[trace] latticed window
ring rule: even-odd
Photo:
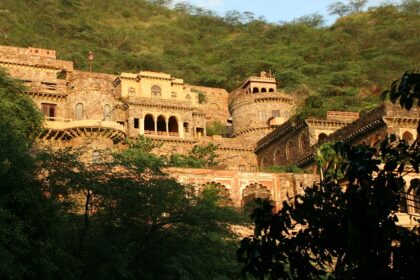
[[[265,111],[259,111],[258,110],[257,115],[258,120],[265,121],[268,119],[267,114],[267,112]]]
[[[135,88],[131,87],[129,87],[128,90],[128,95],[131,96],[135,96],[136,92]]]
[[[272,110],[272,117],[280,117],[280,110]]]
[[[151,92],[151,96],[155,98],[160,98],[161,96],[161,88],[159,86],[155,85],[153,87],[152,85]]]
[[[107,121],[111,121],[111,109],[110,105],[106,104],[104,107],[104,120]]]

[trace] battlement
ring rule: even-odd
[[[0,53],[3,57],[12,56],[14,56],[13,57],[22,55],[23,56],[35,56],[49,58],[56,59],[56,51],[54,50],[38,48],[30,47],[26,48],[16,47],[4,46],[0,46]]]
[[[26,48],[6,46],[0,46],[0,63],[5,67],[11,66],[20,67],[24,66],[33,68],[56,69],[54,70],[64,69],[68,71],[73,71],[73,61],[68,61],[60,60],[56,59],[56,51],[47,49],[36,48],[30,47]]]
[[[28,47],[28,50],[30,54],[36,55],[38,56],[51,58],[56,59],[56,51],[54,50],[44,49],[38,48]]]

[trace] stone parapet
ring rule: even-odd
[[[69,61],[57,60],[55,55],[55,51],[51,50],[31,48],[25,48],[5,46],[0,46],[0,65],[3,64],[27,66],[42,68],[61,69],[65,69],[69,71],[73,71],[73,62]]]

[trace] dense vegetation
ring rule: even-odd
[[[59,58],[75,61],[76,68],[87,69],[87,54],[89,49],[95,53],[94,71],[115,73],[143,70],[163,71],[185,79],[188,83],[222,87],[232,89],[245,77],[263,70],[272,70],[283,88],[300,96],[311,94],[300,114],[323,116],[328,109],[345,110],[361,110],[370,108],[378,102],[378,93],[405,70],[415,68],[420,60],[419,44],[420,20],[419,10],[420,4],[418,0],[404,0],[401,5],[385,5],[362,12],[360,7],[331,11],[342,15],[332,26],[324,26],[322,16],[310,15],[285,23],[269,23],[262,18],[257,18],[251,13],[229,12],[221,18],[212,12],[184,4],[177,4],[171,9],[167,7],[171,1],[126,0],[123,4],[119,1],[78,0],[74,1],[64,0],[3,0],[0,4],[0,44],[23,46],[33,46],[57,49]]]
[[[242,223],[242,214],[230,206],[229,200],[216,185],[208,184],[199,191],[194,187],[180,184],[162,172],[162,159],[150,153],[154,143],[143,141],[131,143],[128,150],[114,155],[113,160],[108,156],[98,158],[94,164],[84,164],[80,159],[81,150],[44,151],[33,147],[35,136],[40,133],[42,117],[29,97],[19,93],[24,89],[0,72],[0,279],[235,279],[240,271],[235,258],[237,239],[231,225]],[[196,147],[189,156],[197,156],[206,151],[206,147]],[[215,161],[207,155],[207,162]]]

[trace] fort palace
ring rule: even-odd
[[[409,142],[417,138],[416,128],[420,120],[418,108],[407,112],[394,105],[386,104],[363,114],[348,112],[329,111],[326,119],[308,119],[296,121],[289,118],[295,113],[296,101],[291,95],[284,92],[270,73],[264,72],[247,78],[232,92],[222,89],[187,84],[183,80],[164,73],[145,71],[115,75],[103,73],[86,72],[75,69],[72,61],[57,60],[56,51],[47,49],[0,46],[0,67],[4,68],[8,75],[23,82],[26,87],[26,91],[45,116],[44,131],[39,137],[38,144],[56,147],[87,147],[89,160],[94,161],[102,152],[125,148],[125,139],[135,139],[142,135],[162,144],[154,152],[158,154],[187,153],[193,146],[214,143],[217,147],[219,165],[212,169],[198,169],[170,168],[169,172],[182,182],[200,185],[213,182],[226,189],[235,203],[239,205],[255,197],[270,197],[279,206],[281,201],[302,191],[301,185],[310,185],[320,177],[316,174],[315,155],[321,144],[328,142],[343,141],[351,144],[364,143],[372,145],[385,136],[392,134]],[[295,165],[308,171],[304,174],[264,172],[265,168],[273,165]],[[402,222],[410,224],[411,215],[419,213],[418,201],[408,199],[404,211],[409,214],[401,218]],[[225,135],[206,136],[208,124],[219,122],[227,129]]]

